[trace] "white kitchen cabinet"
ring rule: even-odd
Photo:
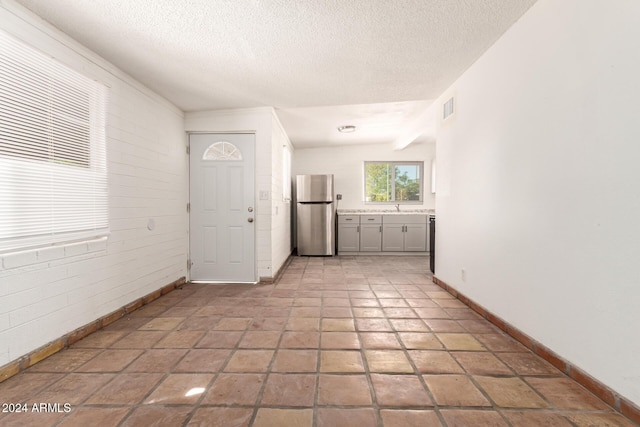
[[[397,252],[404,251],[404,224],[394,224],[396,223],[389,224],[385,222],[382,228],[382,243],[383,241],[382,249],[383,251],[392,252]]]
[[[338,215],[338,252],[356,252],[360,251],[360,215]]]
[[[423,224],[406,224],[405,227],[404,250],[409,251],[422,252],[427,251],[427,223]]]
[[[360,218],[360,252],[380,252],[382,249],[382,215],[362,215]]]
[[[338,252],[428,252],[428,234],[427,215],[406,214],[376,215],[338,215]]]
[[[427,252],[427,215],[387,215],[383,217],[382,238],[382,250],[390,252],[403,252],[407,251],[414,252]]]

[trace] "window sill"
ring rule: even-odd
[[[71,257],[94,253],[106,250],[107,246],[107,236],[103,237],[58,245],[0,254],[0,265],[3,270],[7,270]]]

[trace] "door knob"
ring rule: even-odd
[[[254,218],[250,217],[248,218],[248,222],[252,223],[254,220]]]

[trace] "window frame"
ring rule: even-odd
[[[109,233],[109,213],[106,128],[108,89],[105,85],[83,74],[4,31],[0,30],[0,45],[4,51],[0,58],[0,70],[4,79],[5,96],[0,104],[0,120],[5,128],[0,136],[0,175],[4,188],[0,193],[0,231],[0,254],[64,245],[106,237]],[[22,77],[24,72],[31,72],[29,78]]]
[[[424,198],[424,161],[364,161],[363,166],[363,200],[365,204],[372,205],[385,205],[408,204],[423,204]],[[378,164],[388,165],[391,172],[391,199],[387,201],[373,201],[367,200],[367,165]],[[419,176],[418,180],[419,186],[419,200],[396,200],[395,188],[396,180],[395,171],[397,166],[417,166],[419,169]]]

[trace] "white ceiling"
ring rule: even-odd
[[[421,120],[427,107],[521,16],[536,0],[100,0],[16,0],[21,4],[126,72],[185,111],[194,111],[271,106],[275,108],[295,147],[374,142],[406,145],[403,140],[422,134],[417,140],[425,140],[428,126]],[[358,131],[347,135],[338,133],[335,127],[346,124],[358,125]]]

